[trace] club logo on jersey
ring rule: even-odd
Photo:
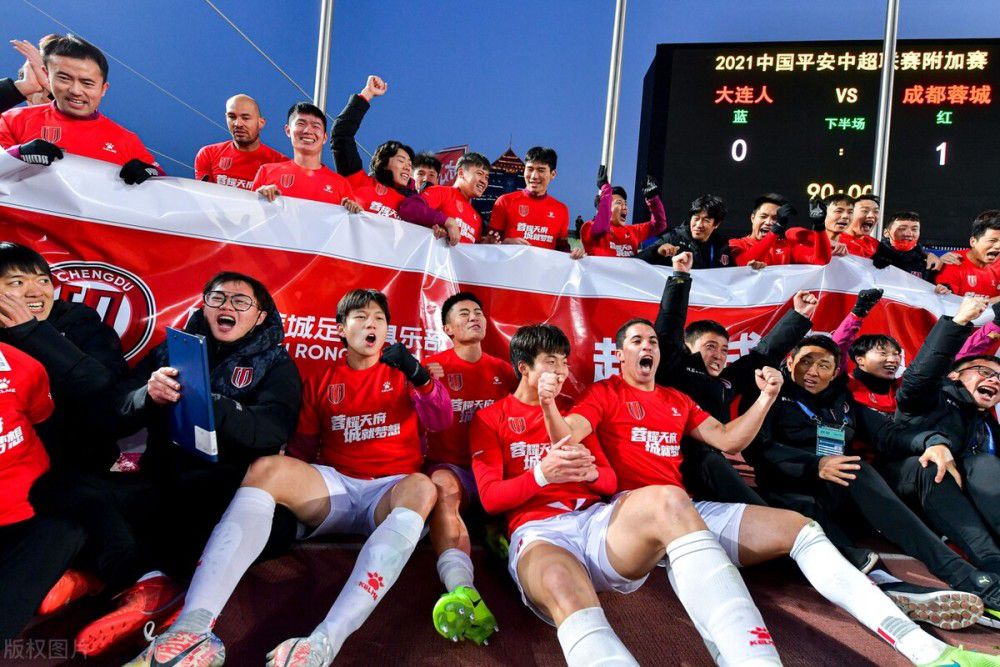
[[[764,627],[756,627],[748,631],[754,637],[750,642],[750,646],[769,645],[773,645],[774,643],[773,639],[769,631]]]
[[[462,389],[463,385],[463,377],[461,373],[447,374],[447,379],[448,387],[454,391],[458,391]]]
[[[111,142],[106,142],[104,145],[103,150],[113,153],[117,152],[113,143]]]
[[[326,193],[332,193],[332,185],[328,184],[324,186],[323,191]]]
[[[295,174],[282,174],[279,179],[279,185],[283,188],[290,188],[294,184],[295,178]]]
[[[62,128],[58,126],[42,126],[41,131],[41,135],[42,139],[51,143],[58,143],[61,138],[62,132]]]
[[[51,265],[52,274],[57,285],[54,296],[69,302],[82,303],[96,310],[106,324],[114,329],[120,338],[126,359],[130,359],[138,354],[150,340],[156,321],[156,308],[153,293],[144,281],[137,275],[120,267],[102,262],[72,260]]]
[[[977,283],[977,276],[975,275],[968,275],[967,277],[967,281],[970,286],[975,287]]]
[[[508,417],[508,424],[510,429],[515,433],[519,434],[523,433],[526,429],[526,420],[522,417]]]
[[[345,395],[345,384],[341,383],[329,385],[327,395],[329,402],[335,405],[341,403]]]
[[[528,215],[530,210],[528,204],[520,204],[518,207],[518,214],[523,217]]]
[[[388,191],[387,187],[381,183],[377,183],[375,187],[375,191],[378,196],[384,196]]]
[[[222,157],[219,161],[219,166],[218,164],[220,170],[228,170],[232,165],[232,157]]]
[[[645,412],[643,406],[637,401],[626,401],[626,407],[630,415],[636,420],[643,420],[645,417]]]
[[[243,388],[247,386],[252,382],[253,376],[253,367],[234,367],[231,377],[231,383],[237,388]]]

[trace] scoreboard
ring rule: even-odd
[[[843,192],[855,197],[870,192],[876,139],[882,43],[878,41],[833,41],[738,44],[660,44],[645,78],[635,188],[638,193],[647,173],[660,180],[670,220],[686,220],[687,205],[700,194],[711,193],[724,197],[730,212],[720,232],[734,237],[749,233],[749,210],[755,197],[774,190],[791,200],[805,219],[808,199]],[[971,221],[981,210],[1000,207],[1000,86],[1000,40],[898,40],[896,53],[884,219],[895,210],[916,210],[922,217],[922,243],[967,246]]]

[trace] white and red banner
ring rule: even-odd
[[[363,287],[386,291],[391,305],[391,336],[422,356],[449,347],[439,319],[439,304],[458,290],[471,290],[481,298],[491,323],[484,347],[497,356],[506,357],[508,340],[523,323],[550,322],[564,329],[573,343],[570,391],[576,393],[587,383],[616,372],[613,337],[620,324],[631,317],[654,318],[668,270],[630,259],[589,257],[576,262],[563,253],[513,245],[461,245],[452,249],[420,227],[368,214],[350,215],[342,207],[284,197],[271,204],[253,193],[188,179],[156,178],[136,187],[123,184],[114,165],[69,155],[50,167],[30,166],[0,152],[0,239],[24,243],[42,252],[52,266],[60,298],[89,303],[116,329],[132,363],[162,339],[165,326],[182,326],[192,308],[199,307],[203,284],[219,270],[237,270],[260,278],[271,289],[284,319],[287,347],[305,374],[343,353],[334,322],[336,303],[347,290]],[[746,267],[695,271],[689,320],[711,318],[722,322],[731,332],[731,360],[748,351],[787,309],[796,290],[809,289],[821,295],[814,329],[831,332],[850,309],[857,291],[874,285],[885,289],[885,299],[866,320],[863,332],[888,332],[901,341],[910,359],[939,315],[954,312],[958,298],[934,295],[929,284],[896,269],[875,270],[867,259],[836,257],[830,265],[775,267],[756,272]]]

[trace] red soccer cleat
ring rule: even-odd
[[[184,591],[165,575],[158,575],[139,582],[119,595],[121,603],[118,609],[94,621],[80,631],[76,638],[76,649],[87,657],[98,655],[111,648],[131,639],[138,641],[146,624],[150,622],[160,626],[178,611],[184,598]]]
[[[68,568],[54,585],[41,603],[37,611],[38,615],[48,615],[56,612],[75,601],[85,596],[98,594],[103,588],[103,584],[95,575]]]

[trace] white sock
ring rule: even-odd
[[[388,590],[395,582],[413,552],[422,532],[424,521],[420,515],[410,509],[398,507],[372,532],[360,551],[354,569],[324,620],[315,630],[326,634],[332,649],[332,658],[337,655],[347,637],[362,625]]]
[[[714,663],[719,667],[727,667],[727,664],[721,655],[718,648],[704,627],[695,619],[691,618],[695,628],[702,639]],[[667,568],[668,581],[680,600],[680,596],[677,592],[677,587],[675,575],[672,568]]]
[[[457,548],[450,548],[441,553],[437,560],[437,570],[441,581],[447,591],[451,592],[461,586],[474,587],[474,574],[473,565],[469,554]]]
[[[847,561],[833,545],[817,522],[810,522],[798,533],[790,554],[814,588],[826,598],[852,615],[862,624],[885,640],[903,655],[917,665],[935,661],[948,646],[922,630],[864,575]]]
[[[172,627],[194,632],[208,632],[215,618],[219,615],[242,577],[263,550],[270,535],[276,502],[267,491],[252,487],[241,487],[237,491],[228,508],[213,531],[203,552],[187,593],[182,613]]]
[[[639,666],[637,662],[611,628],[601,607],[592,607],[579,610],[568,616],[557,629],[557,635],[568,667],[604,667],[632,665]]]
[[[673,577],[672,584],[688,614],[717,648],[722,661],[731,665],[780,665],[780,659],[770,635],[739,573],[711,532],[704,530],[690,533],[674,540],[666,547]]]

